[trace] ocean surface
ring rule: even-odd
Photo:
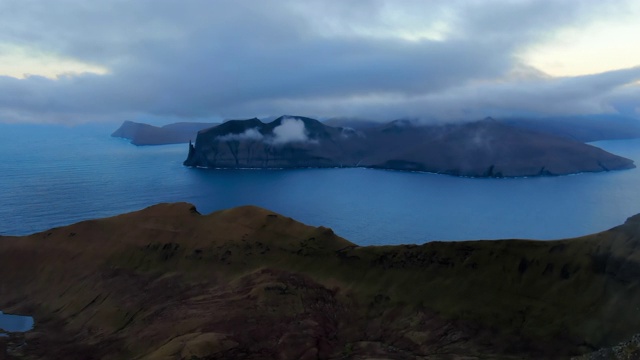
[[[34,324],[34,320],[32,317],[28,316],[15,315],[5,314],[0,310],[0,329],[9,332],[24,332],[28,331],[32,329]],[[3,336],[3,332],[0,331],[0,336]]]
[[[140,209],[159,202],[187,201],[195,204],[201,213],[247,204],[262,206],[311,225],[330,227],[338,234],[360,245],[412,243],[417,244],[438,240],[520,238],[553,239],[579,236],[607,229],[620,224],[628,217],[640,212],[640,169],[603,173],[587,173],[569,176],[501,179],[461,178],[443,175],[366,169],[230,170],[191,169],[181,165],[187,154],[187,144],[136,148],[125,140],[109,137],[118,124],[69,127],[59,126],[1,124],[0,129],[0,235],[23,235],[87,219],[110,216]],[[595,144],[609,151],[633,159],[640,165],[640,140],[602,141]]]

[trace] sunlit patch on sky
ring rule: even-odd
[[[353,34],[363,38],[392,39],[399,39],[410,42],[429,41],[437,41],[439,42],[446,41],[448,32],[447,24],[443,23],[437,23],[432,27],[421,29],[397,29],[392,31],[380,29],[366,28],[352,29]]]
[[[55,79],[60,76],[74,74],[86,73],[105,74],[108,72],[105,68],[98,66],[84,63],[68,58],[63,57],[33,49],[7,44],[0,44],[0,76],[8,76],[20,79],[35,75]]]
[[[423,40],[438,41],[446,41],[448,33],[450,32],[449,26],[446,22],[438,21],[433,24],[428,28],[418,30],[414,31],[401,31],[397,33],[398,37],[408,41],[419,41]]]
[[[640,33],[640,21],[624,21],[624,19],[612,19],[605,21],[600,21],[586,27],[564,29],[558,32],[549,40],[536,45],[527,50],[522,56],[525,62],[552,76],[573,76],[600,73],[607,71],[640,66],[640,46],[638,46],[638,37]],[[640,18],[640,11],[638,11],[638,18]]]

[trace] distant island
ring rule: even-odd
[[[623,346],[624,354],[638,354],[640,283],[640,214],[630,218],[622,225],[594,235],[559,241],[506,240],[490,241],[430,242],[422,245],[358,246],[334,234],[330,228],[308,226],[269,210],[248,206],[201,215],[191,203],[159,204],[140,211],[104,219],[87,221],[22,237],[0,237],[0,309],[6,313],[34,316],[36,328],[26,333],[10,333],[0,339],[0,358],[60,359],[235,359],[256,358],[309,359],[374,358],[397,359],[489,359],[562,359],[596,352],[606,359]]]
[[[582,142],[590,142],[604,140],[612,140],[635,139],[640,138],[640,120],[635,118],[612,114],[595,114],[591,115],[558,116],[548,117],[508,117],[495,119],[501,123],[518,128],[535,131],[572,139]],[[380,123],[361,118],[337,117],[326,120],[322,123],[335,127],[350,127],[358,130],[372,128],[380,125]]]
[[[420,125],[407,120],[400,120],[378,125],[369,122],[362,128],[331,126],[314,119],[300,116],[282,116],[269,123],[263,123],[260,119],[231,120],[214,127],[199,131],[194,145],[190,143],[185,166],[209,168],[248,168],[271,169],[317,167],[359,167],[427,172],[472,177],[517,177],[547,175],[563,175],[584,172],[596,172],[634,168],[633,161],[610,153],[567,136],[527,128],[526,124],[518,126],[488,118],[474,122],[433,125]]]
[[[130,121],[126,121],[110,136],[129,139],[132,144],[140,146],[143,145],[162,145],[169,144],[186,143],[196,138],[198,131],[207,128],[218,125],[218,123],[179,122],[159,127],[147,124]]]

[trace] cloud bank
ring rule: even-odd
[[[579,4],[548,0],[498,1],[304,1],[249,1],[217,2],[194,0],[188,2],[143,0],[132,2],[109,0],[88,3],[80,0],[40,1],[8,0],[0,2],[0,44],[5,48],[20,47],[22,52],[84,65],[81,69],[100,68],[102,73],[65,73],[53,78],[34,75],[21,78],[0,75],[0,122],[74,122],[134,119],[160,119],[213,120],[296,113],[317,117],[354,116],[381,119],[404,117],[449,120],[516,114],[620,113],[638,116],[640,70],[633,68],[570,78],[552,78],[526,65],[520,54],[552,36],[554,31],[598,20],[605,16],[622,16],[627,9],[620,2],[584,1]]]

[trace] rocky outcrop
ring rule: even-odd
[[[392,359],[513,358],[564,359],[620,344],[639,332],[640,274],[640,215],[630,218],[624,225],[590,236],[560,241],[526,241],[522,240],[435,242],[418,245],[360,247],[334,234],[330,229],[310,227],[270,211],[249,206],[200,215],[190,203],[160,204],[134,213],[57,228],[24,237],[0,237],[0,309],[35,316],[35,330],[0,338],[0,351],[5,350],[8,358],[48,359],[53,358],[110,359],[276,358],[287,359],[387,358]]]
[[[198,131],[218,125],[217,123],[205,123],[185,122],[169,124],[161,127],[157,127],[152,125],[130,121],[126,121],[110,136],[128,139],[135,145],[160,145],[182,143],[186,143],[196,138]]]
[[[630,339],[610,348],[603,348],[591,353],[576,357],[572,357],[572,360],[635,360],[640,359],[640,334],[636,334]]]
[[[564,137],[513,127],[489,118],[478,122],[429,126],[419,126],[409,121],[401,120],[378,126],[355,130],[351,128],[331,127],[311,118],[283,116],[270,123],[264,123],[257,119],[233,120],[212,128],[199,132],[195,145],[190,144],[188,156],[184,163],[188,166],[212,168],[290,168],[313,167],[364,167],[413,171],[422,171],[460,176],[483,177],[508,177],[569,174],[583,172],[594,172],[634,168],[633,161],[607,152],[596,147]]]

